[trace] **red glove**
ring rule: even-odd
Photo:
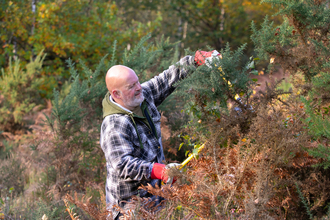
[[[170,164],[169,163],[166,167],[164,164],[154,163],[153,168],[151,172],[151,179],[159,179],[163,181],[163,182],[167,184],[168,183],[172,184],[177,180],[174,178],[168,178],[168,177],[165,171],[167,169],[174,166],[180,166],[180,164],[174,164],[176,163]]]
[[[215,57],[220,56],[221,59],[221,54],[215,50],[214,50],[209,52],[203,51],[196,51],[195,55],[195,59],[194,60],[197,65],[200,66],[204,64],[206,60],[208,60],[207,58]]]
[[[151,173],[151,179],[159,179],[163,180],[164,174],[165,166],[164,164],[154,163]],[[166,179],[167,181],[167,178]]]

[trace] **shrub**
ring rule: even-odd
[[[0,184],[3,190],[0,191],[4,192],[2,194],[6,195],[12,194],[14,197],[18,195],[23,192],[25,184],[25,169],[22,165],[21,161],[20,160],[16,155],[11,153],[6,159],[1,159],[0,168],[0,173],[1,177],[0,180]],[[11,191],[10,193],[8,192]]]
[[[25,114],[30,112],[36,105],[41,103],[40,95],[38,91],[42,83],[41,75],[40,74],[42,67],[42,63],[45,57],[41,51],[40,53],[33,61],[32,58],[25,68],[22,68],[18,59],[14,60],[10,59],[9,66],[6,70],[2,69],[2,75],[0,78],[0,96],[1,94],[0,103],[0,130],[12,132],[14,133],[18,129],[23,127],[25,122],[23,118]]]

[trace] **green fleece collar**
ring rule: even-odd
[[[110,101],[110,93],[108,92],[105,96],[102,102],[103,110],[103,118],[104,118],[109,115],[118,114],[131,115],[135,118],[138,118],[143,119],[146,117],[141,117],[132,112],[127,111],[120,107],[114,103]],[[147,106],[146,102],[144,100],[141,105],[141,108],[142,112],[144,111]]]
[[[143,146],[140,135],[136,126],[136,124],[134,118],[139,118],[144,120],[148,120],[144,117],[141,117],[132,112],[127,111],[122,108],[118,106],[114,103],[110,101],[110,93],[108,92],[105,96],[102,102],[103,110],[103,118],[104,118],[109,115],[116,114],[121,114],[130,116],[134,125],[136,132],[137,132],[140,144],[140,147],[143,148]],[[143,101],[141,105],[141,107],[142,113],[147,107],[147,105],[145,101]],[[149,127],[150,129],[150,125],[148,125]]]

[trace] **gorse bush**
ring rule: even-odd
[[[207,142],[203,156],[197,161],[190,164],[186,172],[174,174],[180,176],[182,182],[173,186],[155,190],[151,187],[144,187],[155,194],[165,197],[174,208],[180,206],[187,216],[191,215],[209,219],[220,219],[229,217],[233,218],[270,219],[274,217],[285,218],[286,213],[281,210],[281,203],[285,200],[278,198],[287,194],[285,185],[291,189],[294,185],[288,178],[294,178],[292,172],[302,172],[294,165],[299,161],[307,165],[316,162],[302,156],[302,146],[308,145],[308,137],[304,132],[304,124],[299,119],[303,118],[304,112],[300,107],[296,97],[291,97],[291,105],[287,106],[276,100],[276,95],[271,98],[265,98],[267,92],[252,99],[249,104],[254,114],[250,116],[244,113],[238,114],[237,111],[221,112],[219,120],[210,113],[210,117],[204,117],[200,123],[201,129],[190,125],[190,134],[197,134],[198,140]],[[243,133],[240,128],[239,120],[249,120],[249,128]],[[273,91],[272,95],[276,94],[275,85],[268,89],[268,92]],[[167,212],[160,213],[165,217]],[[293,195],[296,191],[290,190]]]
[[[242,65],[242,58],[245,44],[235,51],[230,50],[229,44],[227,44],[226,48],[220,51],[222,58],[220,59],[213,59],[211,64],[201,66],[187,79],[180,82],[180,90],[186,90],[190,89],[191,93],[185,93],[188,99],[190,99],[196,95],[203,97],[206,104],[216,103],[222,107],[227,107],[227,100],[235,101],[236,94],[240,94],[242,95],[247,93],[249,84],[251,81],[249,77],[249,68],[245,69],[246,65]],[[184,96],[184,93],[180,94]]]
[[[306,79],[310,80],[319,73],[327,70],[329,59],[329,46],[328,41],[329,30],[327,25],[330,20],[329,14],[330,10],[326,1],[314,1],[306,0],[302,1],[290,0],[286,1],[282,0],[265,0],[261,2],[271,3],[274,7],[278,7],[280,11],[276,14],[283,16],[285,20],[280,26],[275,26],[266,18],[259,31],[254,23],[252,23],[252,29],[253,33],[251,38],[255,44],[259,57],[269,60],[271,58],[275,60],[273,64],[279,64],[284,70],[294,74],[298,72],[302,72]]]
[[[329,83],[329,74],[322,72],[313,78],[312,83],[312,88],[307,97],[303,97],[301,98],[305,106],[306,112],[308,116],[304,121],[309,132],[312,136],[314,141],[318,143],[317,147],[312,149],[308,149],[309,154],[317,158],[322,158],[322,162],[317,165],[327,169],[330,167],[330,150],[328,145],[328,141],[330,138],[330,112],[329,91],[330,88]]]
[[[330,56],[329,37],[329,31],[328,24],[330,20],[330,9],[327,1],[278,1],[268,0],[263,2],[269,2],[280,9],[278,13],[285,18],[284,24],[274,27],[266,18],[259,31],[253,23],[252,26],[253,34],[251,37],[256,45],[256,49],[260,57],[273,60],[271,66],[279,65],[286,71],[293,75],[302,74],[308,82],[298,86],[297,92],[303,94],[302,100],[305,106],[307,116],[305,120],[309,134],[316,140],[320,142],[319,147],[307,151],[312,155],[323,159],[322,164],[324,168],[329,168],[329,149],[327,145],[330,135],[329,130],[330,126],[329,113],[329,60]]]

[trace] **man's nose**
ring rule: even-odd
[[[137,85],[136,90],[141,90],[142,88],[140,83],[138,81]]]

